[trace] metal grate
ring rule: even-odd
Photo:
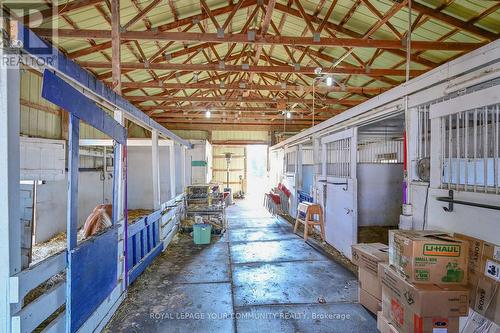
[[[330,176],[342,178],[349,178],[351,174],[351,138],[347,138],[335,141],[326,144],[327,156],[327,176]]]
[[[457,113],[441,117],[441,149],[442,153],[441,168],[441,188],[476,192],[499,193],[499,160],[500,150],[499,146],[500,126],[500,104],[496,104],[477,109]]]

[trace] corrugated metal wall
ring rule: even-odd
[[[209,138],[209,134],[207,131],[195,130],[172,130],[175,134],[187,140],[208,140]]]
[[[242,189],[240,182],[239,176],[243,175],[243,191],[246,191],[246,181],[247,177],[246,162],[246,146],[227,146],[217,145],[213,147],[213,174],[212,181],[216,182],[222,185],[222,187],[226,187],[227,171],[226,173],[227,165],[225,157],[225,153],[231,153],[233,154],[230,165],[230,187],[232,188],[233,194]]]
[[[41,97],[42,81],[41,75],[25,69],[21,71],[21,88],[20,92],[21,96],[20,127],[20,134],[28,136],[55,139],[62,139],[62,114],[57,106],[45,100]],[[82,122],[80,130],[80,137],[83,138],[109,138],[98,130]]]
[[[55,139],[61,139],[61,119],[60,112],[56,106],[44,100],[41,96],[42,78],[39,76],[27,70],[21,70],[21,92],[20,131],[22,135]]]
[[[212,141],[239,140],[243,140],[264,141],[269,141],[268,131],[212,131]]]

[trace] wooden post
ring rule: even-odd
[[[121,94],[121,50],[120,37],[121,33],[120,20],[120,0],[110,0],[111,4],[111,8],[112,16],[111,14],[112,22],[111,21],[112,29],[111,34],[112,40],[112,86],[115,92]]]
[[[19,302],[17,294],[12,294],[9,287],[10,277],[21,270],[21,239],[19,197],[19,172],[20,168],[19,145],[20,111],[20,79],[18,66],[6,67],[1,60],[7,56],[4,49],[0,47],[0,157],[0,205],[0,296],[0,331],[11,332],[11,303]]]

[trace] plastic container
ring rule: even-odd
[[[199,245],[206,244],[210,244],[211,238],[211,232],[212,226],[209,224],[194,224],[193,227],[193,240],[195,244]]]

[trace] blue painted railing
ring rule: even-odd
[[[162,210],[158,210],[149,215],[144,217],[130,225],[128,230],[127,249],[128,271],[130,285],[147,267],[152,261],[163,249],[163,244],[160,239],[160,226],[162,214]]]
[[[299,203],[302,202],[313,202],[313,198],[307,193],[302,191],[298,191],[298,195]]]

